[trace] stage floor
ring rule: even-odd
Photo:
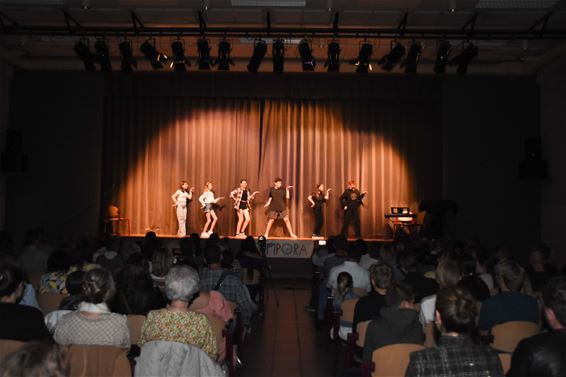
[[[310,241],[327,240],[326,237],[319,238],[303,237],[294,238],[288,237],[275,237],[269,236],[268,240],[275,240],[294,241],[292,240],[301,241]],[[389,243],[393,241],[392,239],[384,238],[363,238],[368,243]],[[136,234],[115,234],[115,236],[123,238],[133,238],[137,239],[144,238],[146,234]],[[158,235],[159,238],[168,239],[181,239],[177,235],[159,234]],[[226,236],[232,240],[242,240],[244,239],[233,236]],[[348,238],[348,241],[352,242],[356,240],[356,238]],[[255,240],[260,236],[253,236]],[[218,235],[222,238],[227,237],[222,235]],[[206,240],[205,237],[201,239]]]

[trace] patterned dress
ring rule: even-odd
[[[138,343],[141,348],[144,343],[152,341],[169,341],[187,344],[199,347],[209,355],[215,361],[217,357],[217,347],[215,335],[211,326],[207,318],[204,314],[193,312],[177,312],[166,309],[149,311],[142,327],[142,333]]]

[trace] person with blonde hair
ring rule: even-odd
[[[177,237],[185,237],[187,233],[187,209],[188,203],[192,198],[194,188],[192,186],[189,190],[189,185],[187,181],[182,181],[178,190],[171,197],[173,201],[173,206],[176,210],[176,214],[178,222],[178,228]]]
[[[213,205],[218,203],[224,197],[215,198],[214,192],[212,191],[212,187],[213,187],[211,182],[206,182],[203,192],[199,198],[199,201],[205,214],[206,218],[206,222],[200,237],[207,238],[213,233],[214,227],[216,225],[218,218],[214,210]]]

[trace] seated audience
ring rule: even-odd
[[[410,356],[410,360],[405,376],[428,376],[432,377],[441,376],[503,376],[503,371],[497,352],[487,346],[475,343],[472,339],[475,329],[475,323],[477,312],[477,305],[472,295],[463,288],[458,286],[447,286],[439,290],[436,301],[435,323],[441,334],[436,347],[414,352]]]
[[[0,268],[0,319],[0,339],[6,339],[22,341],[52,341],[51,336],[44,322],[43,315],[38,309],[30,306],[18,304],[24,291],[25,282],[24,279],[24,272],[21,268],[14,266],[4,266]]]
[[[47,272],[47,263],[49,256],[52,252],[52,248],[45,244],[43,238],[43,231],[39,229],[28,231],[25,238],[24,247],[20,256],[20,265],[28,275],[41,274]]]
[[[241,311],[243,323],[249,324],[252,316],[257,308],[255,304],[252,300],[248,291],[241,279],[239,275],[227,269],[221,268],[221,253],[218,245],[210,244],[205,250],[204,258],[207,265],[203,270],[201,276],[200,287],[201,291],[208,292],[212,290],[219,291],[226,299],[235,303]]]
[[[464,254],[460,259],[460,263],[462,278],[458,284],[466,288],[478,302],[482,302],[490,296],[490,291],[488,287],[482,278],[477,274],[476,269],[476,261],[472,255],[468,254]]]
[[[168,341],[188,344],[199,347],[209,355],[215,361],[217,357],[217,347],[215,335],[206,315],[188,310],[189,306],[199,289],[199,276],[195,270],[187,266],[176,266],[171,268],[166,277],[165,286],[165,292],[170,304],[165,308],[149,312],[143,325],[140,339],[138,344],[141,348],[146,343],[152,341]]]
[[[526,270],[532,285],[533,291],[537,292],[541,292],[545,286],[547,281],[554,276],[558,275],[558,269],[547,261],[546,248],[541,247],[531,250],[529,256],[529,262],[526,268]]]
[[[62,310],[76,310],[82,299],[81,290],[82,292],[82,283],[85,273],[85,272],[81,270],[77,270],[69,274],[66,279],[65,285],[68,296],[64,298],[60,304],[59,309]]]
[[[332,268],[328,276],[327,287],[332,290],[336,290],[337,286],[337,277],[342,272],[347,272],[353,277],[353,287],[368,292],[371,290],[369,275],[368,271],[359,265],[359,261],[361,256],[360,248],[350,247],[347,252],[347,259],[341,264]]]
[[[479,329],[484,334],[490,331],[494,325],[511,321],[527,321],[538,323],[539,319],[539,313],[538,304],[535,298],[520,292],[523,290],[527,277],[524,269],[517,263],[508,259],[504,259],[496,265],[496,280],[500,290],[500,293],[490,297],[482,303],[479,319]]]
[[[153,281],[154,286],[158,288],[162,291],[164,290],[165,282],[165,277],[170,269],[173,265],[173,256],[170,250],[165,248],[159,248],[153,252],[151,264],[151,278]]]
[[[409,285],[402,283],[394,283],[386,293],[386,307],[382,308],[380,312],[380,316],[369,323],[364,341],[363,362],[371,362],[373,351],[381,347],[398,343],[406,343],[423,344],[425,339],[421,324],[418,319],[418,313],[415,309],[414,304],[415,293],[413,288]]]
[[[130,348],[130,336],[126,316],[110,312],[107,303],[115,293],[114,281],[110,272],[101,268],[96,268],[87,272],[83,279],[81,291],[83,300],[79,305],[77,310],[64,315],[57,323],[54,334],[55,341],[62,345],[78,344],[85,345],[107,345],[125,348]]]
[[[360,298],[356,305],[354,313],[352,328],[356,329],[357,324],[361,322],[377,318],[381,310],[385,305],[385,295],[393,280],[393,271],[391,267],[381,261],[370,266],[369,270],[370,280],[372,288],[368,295]]]
[[[46,293],[50,292],[67,294],[66,285],[66,280],[70,266],[70,262],[71,258],[70,253],[65,250],[55,250],[49,257],[47,267],[48,273],[41,276],[39,289],[40,293]]]
[[[543,292],[543,297],[545,308],[544,312],[546,320],[552,330],[547,332],[536,335],[521,341],[513,354],[511,362],[511,367],[507,375],[508,377],[525,376],[550,377],[566,376],[566,278],[562,277],[555,277],[549,281]]]
[[[111,237],[107,239],[103,247],[96,251],[93,257],[95,263],[111,272],[115,276],[123,268],[124,262],[120,254],[121,244],[121,239],[117,237]]]
[[[420,303],[424,297],[430,296],[436,293],[438,289],[438,285],[434,279],[426,277],[421,269],[417,256],[412,250],[407,250],[402,252],[399,259],[399,263],[401,267],[401,272],[405,273],[404,282],[413,287],[416,292],[415,302]]]
[[[0,366],[0,377],[66,377],[70,375],[70,368],[68,355],[66,349],[55,344],[42,342],[32,342],[25,345],[1,361]]]

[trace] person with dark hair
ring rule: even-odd
[[[543,292],[543,299],[545,307],[544,312],[547,322],[552,330],[548,332],[542,333],[522,340],[517,347],[512,356],[510,369],[507,374],[508,377],[530,376],[545,377],[558,377],[566,375],[566,277],[553,277],[547,284]]]
[[[415,302],[420,303],[424,297],[430,296],[436,293],[438,289],[438,283],[433,279],[426,277],[420,267],[421,267],[419,261],[415,252],[411,250],[404,250],[399,257],[399,264],[401,268],[401,272],[404,273],[404,282],[412,286],[416,293]]]
[[[247,179],[241,179],[239,186],[230,193],[230,198],[234,200],[234,208],[237,212],[238,220],[236,228],[236,237],[241,238],[245,238],[245,231],[247,227],[251,220],[250,215],[250,203],[259,191],[255,191],[251,193],[247,186]]]
[[[386,306],[380,310],[380,316],[370,322],[367,329],[364,342],[363,359],[364,362],[371,362],[373,351],[381,347],[392,344],[403,343],[423,344],[425,340],[421,325],[418,319],[418,313],[414,306],[415,291],[411,286],[401,283],[394,283],[388,290],[385,297]]]
[[[294,186],[287,186],[284,190],[282,186],[282,179],[278,177],[274,179],[274,186],[269,189],[269,198],[264,207],[268,207],[268,220],[264,236],[268,238],[270,230],[275,220],[279,219],[283,220],[289,232],[291,238],[297,238],[292,229],[291,223],[288,216],[286,201],[290,199],[290,189]]]
[[[558,269],[547,261],[547,253],[545,247],[542,246],[537,248],[532,249],[529,255],[529,262],[526,266],[526,271],[531,282],[533,291],[537,292],[541,292],[545,286],[547,281],[558,274]]]
[[[221,262],[222,256],[220,248],[216,245],[210,245],[206,247],[204,257],[207,267],[203,269],[201,274],[200,287],[201,291],[208,292],[212,290],[219,291],[228,300],[237,304],[241,311],[244,323],[249,324],[252,316],[257,308],[253,302],[246,287],[238,275],[228,270],[221,267]]]
[[[87,345],[107,345],[125,348],[130,348],[130,335],[126,317],[116,313],[111,313],[107,305],[115,293],[114,281],[110,272],[101,268],[96,268],[87,272],[84,277],[81,289],[83,301],[79,305],[77,310],[64,315],[56,324],[54,336],[56,342],[62,345],[78,344]]]
[[[484,280],[480,278],[476,271],[476,260],[472,255],[468,254],[463,254],[460,260],[460,269],[461,267],[462,278],[458,284],[466,288],[474,297],[478,302],[482,302],[490,296],[490,291]]]
[[[24,248],[23,248],[19,259],[20,265],[25,272],[29,275],[40,274],[47,272],[47,263],[49,256],[53,250],[51,247],[45,244],[43,230],[39,229],[35,229],[27,232],[25,236]]]
[[[538,304],[535,298],[521,292],[522,291],[528,278],[524,269],[515,261],[505,259],[496,264],[496,280],[501,292],[486,299],[482,304],[479,317],[479,328],[483,335],[488,333],[494,325],[510,321],[527,321],[538,323],[539,319],[539,313]]]
[[[349,180],[347,188],[340,197],[340,202],[344,212],[343,224],[341,232],[346,238],[348,235],[348,229],[350,225],[353,225],[356,238],[361,238],[361,229],[359,208],[363,203],[363,199],[367,193],[367,190],[362,193],[356,188],[356,182],[353,180]]]
[[[57,377],[68,377],[70,374],[70,366],[68,354],[66,348],[53,343],[37,342],[30,342],[19,349],[2,360],[0,364],[0,377],[38,377],[42,376]]]
[[[151,278],[154,284],[154,286],[158,288],[163,291],[164,287],[165,277],[169,270],[173,265],[174,259],[173,255],[169,249],[165,248],[158,248],[153,254],[151,265]]]
[[[347,249],[347,258],[342,264],[332,268],[329,273],[327,287],[330,289],[336,289],[337,275],[342,272],[347,272],[352,276],[354,288],[358,288],[367,292],[371,291],[369,272],[359,265],[360,256],[360,250],[352,247]]]
[[[25,273],[21,268],[14,266],[4,266],[0,268],[0,314],[1,318],[0,325],[0,339],[7,339],[23,341],[30,341],[34,340],[43,341],[52,341],[51,336],[44,322],[42,313],[36,308],[25,305],[17,304],[23,295],[25,284]]]
[[[445,286],[438,291],[436,302],[435,323],[441,334],[436,347],[429,348],[411,353],[409,364],[406,371],[406,376],[415,377],[460,376],[476,377],[485,376],[503,376],[503,369],[496,351],[485,345],[475,343],[472,339],[472,335],[475,331],[475,324],[477,312],[477,303],[471,294],[464,288],[457,286]]]
[[[182,181],[179,188],[172,196],[173,206],[176,210],[176,214],[178,222],[178,229],[177,236],[180,238],[186,236],[187,230],[187,209],[189,202],[192,198],[194,189],[194,186],[189,189],[189,185],[187,181]]]
[[[324,184],[318,183],[316,186],[315,192],[311,193],[307,198],[310,203],[314,213],[315,221],[314,229],[313,233],[312,238],[321,238],[321,233],[322,227],[324,223],[323,210],[323,204],[329,199],[329,195],[331,190],[330,188],[325,190]]]
[[[364,321],[377,318],[380,314],[381,309],[385,306],[385,297],[386,293],[393,281],[393,272],[391,267],[381,261],[372,265],[369,269],[370,280],[372,288],[368,295],[361,297],[355,307],[353,323],[352,329],[356,329],[357,324]]]
[[[63,299],[60,304],[59,309],[62,310],[76,310],[78,306],[82,300],[81,291],[82,281],[84,277],[85,273],[83,270],[78,270],[71,273],[67,276],[65,284],[68,296]]]

